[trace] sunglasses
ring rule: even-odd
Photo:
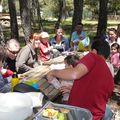
[[[19,51],[12,51],[8,49],[9,52],[13,54],[18,54]]]

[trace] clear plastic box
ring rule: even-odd
[[[42,115],[42,111],[50,106],[54,106],[52,107],[59,109],[60,108],[64,108],[70,110],[70,111],[67,115],[67,120],[92,120],[92,115],[90,111],[86,109],[73,106],[61,104],[57,104],[49,101],[50,102],[47,102],[39,112],[35,115],[35,119],[33,120],[51,120],[50,118],[47,118]],[[53,118],[52,120],[55,120]]]

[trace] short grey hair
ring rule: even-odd
[[[19,42],[15,39],[11,39],[7,41],[5,46],[6,48],[10,48],[10,44],[14,43],[18,45],[19,46],[20,46]]]

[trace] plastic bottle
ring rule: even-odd
[[[14,72],[11,80],[11,83],[12,91],[13,89],[16,85],[20,83],[20,81],[16,72]]]

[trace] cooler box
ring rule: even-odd
[[[35,116],[35,120],[92,120],[92,115],[90,111],[86,109],[72,106],[68,105],[61,104],[57,104],[49,101],[49,102],[46,103],[40,111],[39,109],[39,111]],[[59,119],[61,118],[57,119],[59,118],[57,117],[52,118],[52,119],[43,115],[44,110],[48,110],[46,109],[53,109],[59,111],[61,114],[61,110],[64,111],[68,110],[67,111],[66,113],[64,112],[65,117],[63,118],[65,119]]]

